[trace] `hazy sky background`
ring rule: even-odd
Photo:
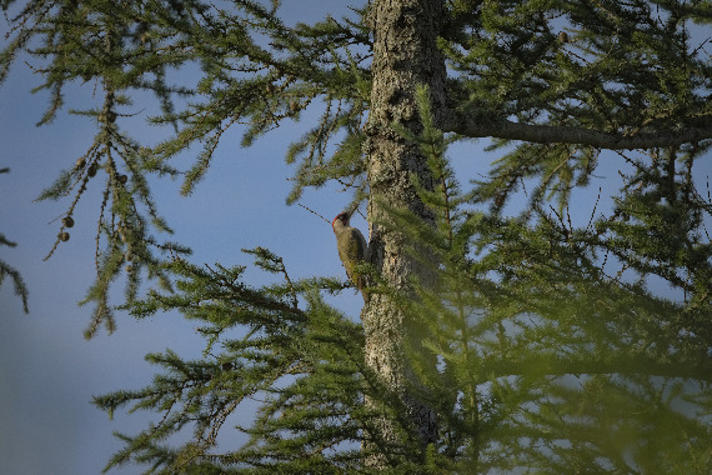
[[[162,315],[148,321],[137,321],[119,313],[117,333],[109,337],[103,329],[89,342],[81,336],[89,321],[91,309],[76,306],[93,281],[94,235],[98,213],[101,172],[76,209],[71,237],[48,262],[41,261],[51,247],[59,227],[57,220],[67,209],[69,201],[33,203],[42,189],[52,183],[62,169],[70,168],[89,145],[96,131],[93,121],[60,112],[54,123],[39,129],[35,127],[47,104],[47,93],[29,94],[42,81],[18,61],[8,80],[0,89],[0,168],[9,166],[12,173],[0,175],[0,232],[19,244],[15,249],[0,247],[0,258],[20,270],[30,290],[30,315],[25,315],[8,279],[0,290],[0,474],[98,474],[111,455],[123,446],[112,434],[113,430],[133,434],[157,416],[152,413],[126,414],[118,411],[113,420],[90,404],[91,397],[119,389],[137,389],[148,383],[155,370],[143,360],[145,354],[171,348],[183,356],[199,356],[204,341],[195,334],[194,326],[176,314]],[[299,207],[284,205],[292,170],[283,163],[287,145],[313,124],[314,112],[304,114],[302,124],[291,124],[262,138],[251,149],[240,149],[238,131],[226,134],[209,172],[191,197],[179,196],[179,181],[152,179],[153,189],[161,213],[176,232],[174,239],[193,248],[193,263],[249,264],[251,260],[239,250],[262,245],[283,256],[293,277],[320,275],[344,276],[329,225]],[[496,156],[481,151],[487,140],[456,145],[449,153],[463,186],[483,172]],[[321,18],[328,12],[339,18],[346,10],[343,2],[316,0],[286,0],[281,11],[288,22]],[[597,173],[600,177],[576,204],[572,214],[587,220],[599,186],[612,190],[618,182],[616,171],[618,161],[613,156],[603,161]],[[334,186],[305,194],[302,202],[329,218],[341,211],[351,198]],[[69,108],[90,103],[94,83],[70,87],[66,99]],[[162,132],[135,122],[124,126],[139,140],[154,144]],[[349,291],[337,299],[338,306],[357,318],[361,298]],[[176,165],[184,169],[191,165],[191,155],[186,153]],[[129,466],[110,473],[140,473],[140,467]],[[226,424],[224,443],[238,442]],[[257,285],[262,277],[257,271],[247,273]],[[118,304],[123,288],[120,282],[115,287]],[[0,36],[8,29],[4,20],[0,20]],[[366,224],[360,219],[354,223],[366,232]],[[148,106],[143,103],[135,104],[135,111]]]

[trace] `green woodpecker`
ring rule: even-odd
[[[355,268],[357,264],[368,260],[368,246],[364,237],[360,231],[349,224],[350,218],[350,213],[344,212],[335,217],[332,223],[332,227],[337,240],[337,245],[339,256],[345,268],[348,277],[351,281],[362,293],[365,301],[367,295],[363,292],[364,280],[362,276],[355,275]]]

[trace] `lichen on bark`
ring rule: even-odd
[[[371,109],[368,124],[368,139],[366,147],[370,193],[369,216],[371,263],[384,281],[399,292],[409,292],[408,286],[413,276],[427,282],[427,270],[405,251],[404,236],[383,225],[388,213],[386,206],[406,209],[428,222],[432,217],[420,199],[412,181],[414,176],[427,188],[433,185],[426,161],[417,144],[411,143],[393,128],[394,123],[417,135],[422,129],[416,103],[416,87],[424,84],[430,91],[433,113],[437,122],[442,119],[445,101],[445,64],[436,42],[443,11],[441,0],[378,0],[373,3],[372,24],[374,39],[374,55],[372,69]],[[362,316],[366,337],[365,352],[367,365],[380,377],[380,382],[399,398],[406,412],[407,420],[423,447],[436,440],[437,426],[434,412],[411,391],[417,384],[408,367],[404,352],[408,331],[408,323],[403,312],[391,298],[382,294],[374,294],[363,309]],[[379,435],[387,441],[393,441],[397,437],[393,423],[384,417],[379,423]],[[385,463],[384,458],[372,458],[366,463],[376,467]]]

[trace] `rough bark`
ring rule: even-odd
[[[407,209],[428,220],[432,219],[413,187],[411,175],[416,175],[426,185],[432,181],[425,159],[416,145],[409,143],[391,127],[393,123],[398,123],[415,133],[421,130],[415,96],[416,85],[425,83],[430,89],[433,110],[436,120],[443,118],[445,67],[443,58],[435,45],[442,14],[442,0],[376,0],[373,5],[372,24],[374,35],[373,81],[371,97],[371,110],[368,122],[368,177],[371,195],[369,213],[371,263],[391,286],[407,292],[409,279],[414,275],[427,280],[427,270],[405,253],[403,236],[378,224],[388,216],[382,204]],[[397,394],[405,408],[407,419],[423,446],[435,439],[437,431],[434,413],[408,389],[414,382],[404,356],[404,345],[408,336],[408,326],[403,314],[387,296],[375,294],[371,297],[364,308],[362,315],[366,338],[366,362],[387,388]],[[379,435],[389,442],[396,439],[395,429],[385,418],[379,422]],[[385,459],[370,459],[367,464],[377,467],[385,464]]]

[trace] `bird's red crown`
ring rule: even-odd
[[[339,214],[333,219],[332,223],[332,228],[334,227],[335,223],[337,220],[345,218],[344,221],[344,222],[348,222],[349,215],[345,212],[343,212]]]

